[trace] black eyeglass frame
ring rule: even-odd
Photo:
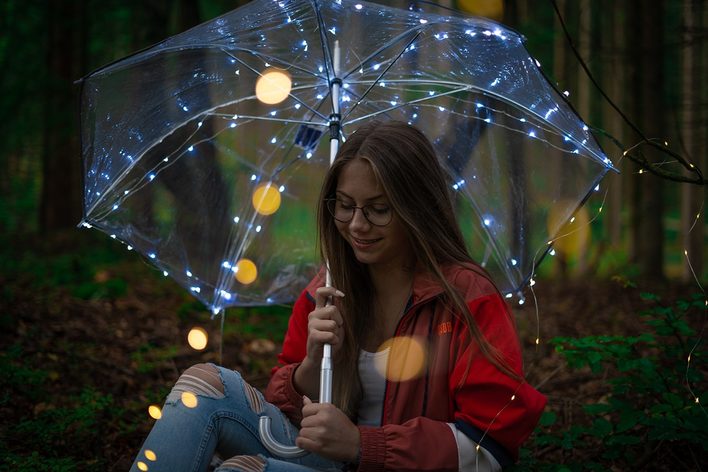
[[[361,210],[362,213],[365,218],[372,226],[383,227],[391,223],[393,216],[393,211],[389,206],[389,220],[383,224],[378,224],[371,221],[368,214],[367,210],[377,205],[387,205],[380,203],[374,203],[361,206],[351,205],[347,204],[346,206],[352,208],[351,216],[348,220],[343,220],[336,217],[335,212],[335,206],[337,201],[344,202],[338,198],[328,198],[324,200],[327,210],[334,219],[342,223],[347,223],[351,222],[357,209]]]

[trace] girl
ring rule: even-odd
[[[179,379],[134,465],[156,470],[206,470],[214,451],[227,458],[217,471],[342,470],[494,471],[516,460],[519,446],[534,429],[547,400],[524,381],[520,348],[512,318],[503,299],[485,272],[471,261],[456,220],[446,178],[428,139],[415,127],[399,122],[373,122],[357,130],[342,146],[324,181],[318,213],[319,240],[322,258],[330,262],[333,287],[325,287],[323,271],[307,287],[295,304],[278,362],[264,396],[248,384],[235,372],[206,363],[191,367]],[[267,413],[273,420],[273,435],[282,443],[299,446],[310,453],[297,459],[276,459],[261,445],[257,431],[258,417]],[[334,370],[333,403],[317,403],[320,365],[324,343],[332,344]],[[180,398],[185,391],[199,400],[196,408],[187,408]]]

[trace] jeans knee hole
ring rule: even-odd
[[[264,472],[266,467],[266,460],[259,456],[235,456],[225,461],[220,465],[219,469],[235,469],[242,472]]]

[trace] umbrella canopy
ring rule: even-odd
[[[562,95],[551,86],[525,48],[521,35],[489,20],[409,11],[361,1],[339,0],[255,0],[242,7],[90,74],[82,81],[82,131],[84,174],[84,226],[95,226],[143,255],[215,311],[233,305],[259,305],[292,301],[317,270],[315,212],[321,179],[329,164],[330,125],[341,140],[369,119],[397,119],[416,125],[429,137],[450,177],[451,192],[455,192],[461,224],[473,255],[488,269],[503,292],[516,292],[527,282],[555,234],[613,166],[587,128]],[[341,48],[340,74],[335,78],[332,51],[337,40]],[[332,116],[334,100],[342,107],[339,116]],[[333,83],[342,91],[332,95]]]

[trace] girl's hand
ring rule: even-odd
[[[303,397],[304,405],[302,410],[303,418],[300,431],[295,443],[298,447],[317,454],[331,460],[347,462],[355,461],[358,456],[360,445],[360,436],[358,428],[344,413],[331,403],[313,403],[307,396]]]
[[[331,344],[333,352],[336,352],[341,345],[343,338],[344,331],[342,327],[343,319],[339,310],[334,304],[327,305],[327,300],[336,297],[345,297],[342,292],[333,287],[321,287],[316,290],[315,296],[316,308],[309,314],[308,321],[308,335],[306,348],[308,361],[317,366],[321,361],[324,344]]]

